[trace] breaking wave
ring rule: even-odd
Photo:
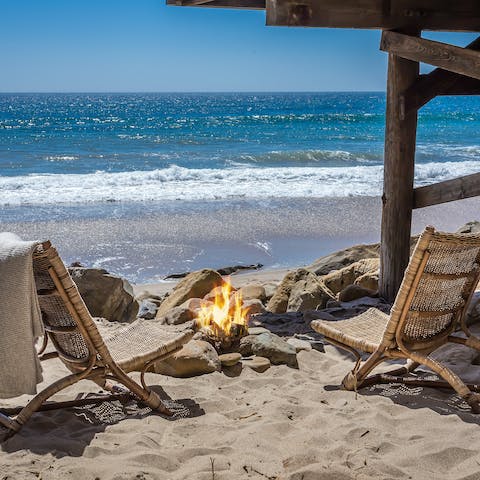
[[[332,197],[381,195],[383,167],[379,165],[363,165],[343,167],[260,167],[244,166],[216,169],[194,169],[175,166],[157,170],[108,173],[102,171],[84,174],[32,174],[25,176],[0,177],[0,206],[12,206],[50,204],[80,204],[110,202],[151,202],[167,200],[206,200],[244,198]],[[416,165],[416,185],[423,185],[477,172],[479,161],[470,160],[461,162],[425,163]]]

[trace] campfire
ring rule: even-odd
[[[218,351],[230,351],[238,345],[240,338],[248,334],[248,308],[243,307],[243,303],[241,293],[233,290],[231,284],[227,282],[216,290],[213,302],[204,302],[201,306],[196,321],[196,328],[204,334],[206,340],[213,344]]]

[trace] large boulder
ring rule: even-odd
[[[350,247],[346,249],[335,252],[318,259],[306,268],[318,275],[325,275],[334,270],[339,270],[354,263],[366,258],[379,258],[380,244],[363,244]]]
[[[316,310],[324,308],[329,300],[334,299],[334,295],[328,288],[323,281],[314,274],[310,272],[308,272],[294,284],[291,290],[290,295],[288,300],[287,311],[292,312],[303,312],[309,310]]]
[[[303,268],[297,270],[288,272],[267,304],[267,310],[273,313],[284,313],[288,311],[302,311],[307,309],[323,308],[328,300],[334,297],[332,293],[328,291],[323,282],[313,273]]]
[[[218,355],[215,349],[210,343],[200,340],[192,340],[184,345],[182,349],[170,357],[154,364],[154,371],[159,374],[183,378],[196,376],[210,373],[221,370],[221,363]]]
[[[346,267],[333,271],[328,274],[321,277],[327,288],[331,290],[335,294],[337,294],[343,290],[348,286],[354,284],[355,280],[367,273],[378,272],[380,264],[379,258],[369,258],[357,261]]]
[[[298,367],[295,347],[289,344],[280,337],[270,332],[257,335],[249,335],[242,338],[240,342],[239,352],[244,356],[256,355],[267,358],[271,361],[272,364],[285,364],[294,368]]]
[[[161,304],[157,312],[157,318],[161,318],[171,309],[180,305],[190,298],[202,298],[215,288],[223,283],[223,279],[219,273],[213,270],[208,269],[204,269],[189,274],[179,282],[167,298]]]
[[[239,289],[239,293],[244,301],[257,299],[264,303],[267,297],[265,288],[261,285],[257,284],[248,284],[243,286]]]
[[[110,274],[103,269],[76,267],[71,267],[69,270],[71,276],[76,285],[91,315],[95,317],[101,317],[110,321],[125,322],[130,322],[135,320],[140,306],[134,296],[133,288],[128,281],[117,276]]]
[[[341,291],[338,296],[338,300],[341,302],[351,302],[351,301],[366,297],[374,297],[378,295],[376,290],[372,290],[355,284],[351,284]]]
[[[379,270],[375,270],[377,271],[368,272],[356,278],[354,284],[374,291],[378,291],[379,277]]]

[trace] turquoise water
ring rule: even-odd
[[[380,195],[381,191],[383,154],[385,97],[383,93],[289,93],[285,94],[0,94],[0,204],[5,215],[14,208],[16,219],[32,212],[22,207],[47,206],[66,207],[55,211],[64,212],[73,207],[87,208],[101,215],[103,205],[114,203],[134,205],[165,202],[171,205],[192,202],[250,199],[312,198]],[[419,118],[416,183],[422,185],[478,171],[480,155],[480,98],[444,97],[435,100],[421,110]]]

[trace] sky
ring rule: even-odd
[[[385,91],[387,55],[379,51],[380,31],[265,27],[265,12],[166,6],[163,0],[0,0],[0,92],[147,92],[294,91]],[[465,45],[476,36],[471,34],[430,34],[425,37]]]

